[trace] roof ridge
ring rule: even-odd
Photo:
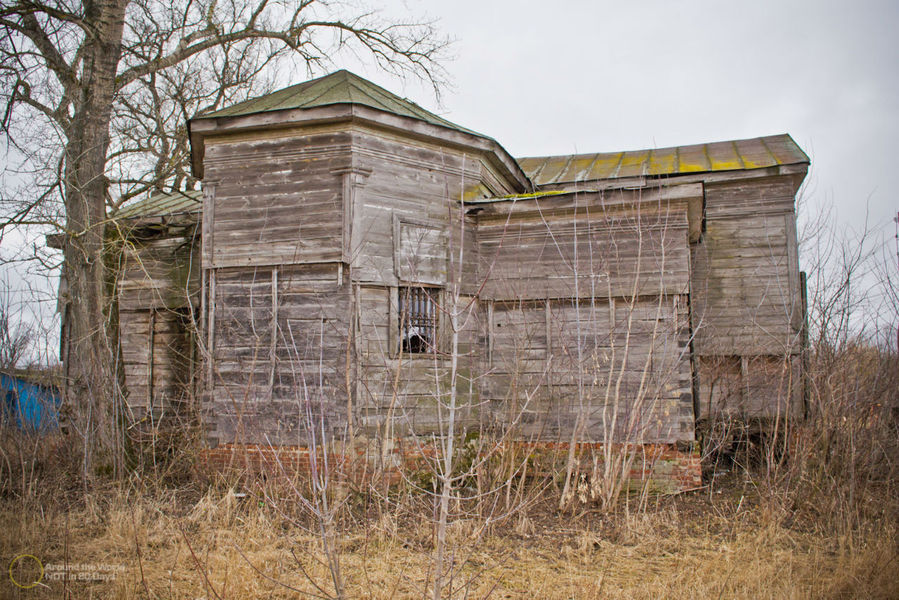
[[[196,119],[227,118],[282,110],[307,109],[334,104],[359,104],[400,116],[412,118],[481,137],[488,137],[454,123],[406,98],[401,97],[387,89],[346,69],[341,69],[326,75],[290,86],[202,115],[196,115]],[[334,94],[332,99],[327,98],[330,92]],[[339,90],[341,86],[345,87],[344,91]]]
[[[316,95],[311,99],[304,102],[304,104],[308,104],[320,98],[341,84],[341,80],[335,80],[333,84],[323,89]],[[346,73],[344,71],[339,71],[334,74]],[[310,85],[309,88],[310,89],[314,88],[314,86]],[[313,81],[319,81],[318,80],[311,80]],[[324,79],[323,77],[318,79]]]

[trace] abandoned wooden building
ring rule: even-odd
[[[752,418],[796,415],[802,411],[800,354],[804,326],[803,283],[798,262],[795,198],[810,160],[788,135],[649,150],[515,159],[496,140],[449,122],[351,73],[341,71],[190,120],[193,169],[203,190],[152,195],[121,210],[116,217],[128,233],[118,285],[121,332],[129,404],[137,419],[149,412],[173,412],[196,399],[212,453],[263,445],[303,447],[310,443],[310,424],[324,437],[401,440],[443,431],[449,393],[457,395],[457,431],[514,430],[515,439],[546,442],[639,443],[675,449],[692,458],[698,424],[723,414]],[[686,477],[699,476],[692,462]]]

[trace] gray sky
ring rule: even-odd
[[[892,147],[899,137],[899,2],[861,0],[856,3],[764,1],[744,2],[583,2],[491,0],[386,0],[386,11],[397,15],[440,19],[439,28],[457,40],[445,65],[453,83],[439,107],[428,88],[415,82],[401,82],[365,65],[342,60],[337,63],[464,126],[494,137],[514,156],[522,156],[639,149],[789,133],[813,159],[808,183],[806,217],[833,203],[841,227],[862,228],[867,203],[872,227],[891,244],[899,196],[890,186],[894,165]],[[34,265],[6,265],[0,271],[0,295],[11,286],[23,300],[16,308],[21,319],[36,321],[53,330],[54,281],[34,275]],[[41,242],[16,231],[0,242],[2,255],[19,254],[27,244]]]
[[[789,133],[812,158],[808,195],[811,208],[833,202],[840,221],[857,229],[863,224],[865,202],[869,200],[871,224],[891,238],[899,199],[889,184],[894,162],[892,149],[899,135],[899,2],[696,2],[577,2],[465,0],[441,1],[394,0],[389,10],[439,18],[442,30],[456,38],[455,59],[445,64],[454,82],[438,108],[428,90],[413,83],[404,85],[374,70],[350,64],[349,68],[464,126],[494,137],[515,156],[638,149]]]

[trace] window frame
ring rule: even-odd
[[[391,345],[393,357],[426,358],[441,356],[440,337],[442,322],[440,307],[442,288],[437,286],[426,284],[411,283],[395,286],[392,290],[391,314],[390,325],[393,341]],[[425,350],[414,350],[403,342],[407,337],[407,328],[414,327],[404,315],[406,304],[405,295],[419,293],[416,301],[425,301],[425,310],[417,312],[417,319],[426,319],[425,327],[431,332],[425,342]]]

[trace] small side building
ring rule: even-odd
[[[11,369],[0,372],[0,398],[2,402],[0,409],[0,426],[13,427],[29,433],[46,434],[59,430],[60,426],[59,410],[61,401],[58,389],[53,385],[50,374],[18,369]]]

